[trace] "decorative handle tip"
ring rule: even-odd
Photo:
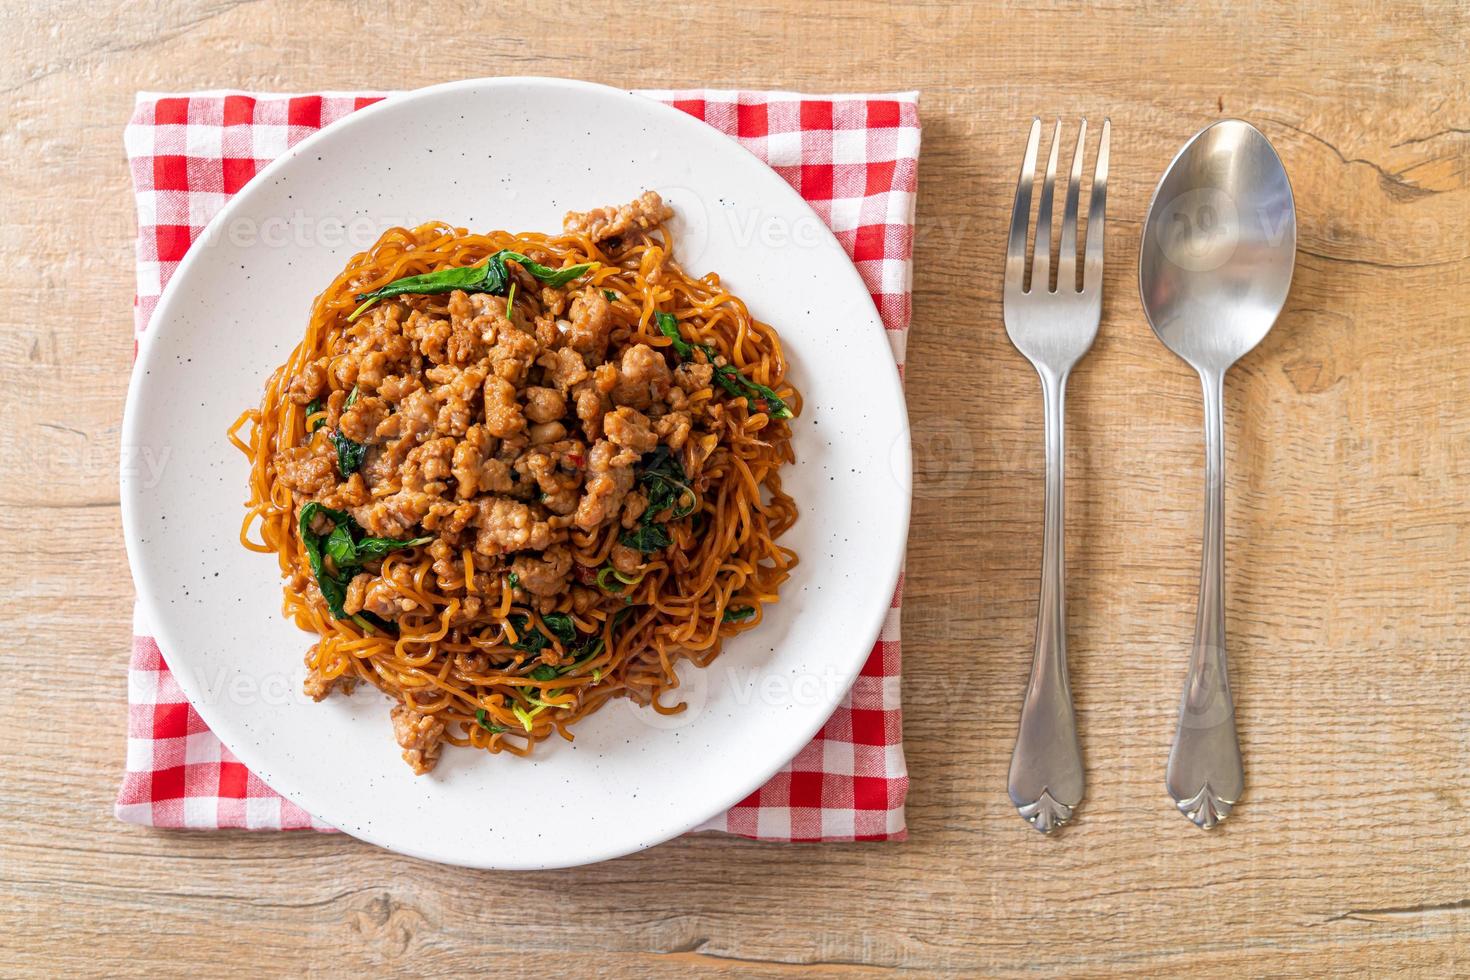
[[[1236,801],[1225,800],[1214,793],[1207,782],[1194,796],[1184,800],[1176,800],[1179,810],[1190,820],[1202,829],[1209,830],[1214,828],[1229,816]]]
[[[1050,834],[1068,822],[1073,814],[1073,808],[1056,800],[1047,789],[1035,802],[1018,806],[1018,813],[1036,829],[1044,834]]]

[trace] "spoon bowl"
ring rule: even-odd
[[[1152,328],[1164,345],[1196,368],[1223,371],[1260,342],[1274,324],[1286,300],[1294,268],[1296,221],[1291,187],[1280,158],[1264,135],[1248,123],[1234,119],[1218,122],[1201,131],[1180,150],[1155,191],[1144,227],[1139,267],[1139,284],[1144,309]]]
[[[1294,267],[1296,228],[1294,201],[1284,167],[1265,135],[1241,120],[1225,120],[1204,129],[1183,147],[1157,186],[1144,226],[1139,265],[1140,294],[1150,325],[1163,344],[1197,370],[1203,387],[1206,460],[1204,531],[1197,622],[1175,739],[1167,766],[1166,787],[1182,813],[1201,828],[1210,829],[1228,816],[1243,794],[1244,780],[1227,669],[1224,582],[1224,511],[1223,384],[1228,368],[1264,338],[1285,305]]]

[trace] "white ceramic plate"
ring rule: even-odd
[[[510,78],[453,83],[390,98],[309,138],[265,169],[214,219],[167,286],[138,359],[126,409],[122,495],[127,546],[140,600],[180,686],[212,730],[269,785],[326,822],[378,845],[432,860],[486,868],[536,868],[588,863],[632,852],[692,829],[745,797],[799,751],[828,717],[866,659],[887,608],[904,548],[911,492],[906,410],[881,322],[854,267],[824,225],[788,185],[734,142],[674,109],[622,91],[566,80]],[[236,540],[248,478],[246,462],[224,433],[300,338],[313,297],[386,226],[441,219],[473,229],[558,230],[564,211],[628,201],[650,187],[677,207],[678,259],[695,275],[714,269],[783,339],[806,407],[794,426],[797,460],[785,480],[803,515],[783,542],[799,551],[802,562],[759,628],[735,639],[711,668],[681,670],[691,708],[672,719],[618,700],[579,725],[575,743],[548,740],[529,761],[448,747],[433,775],[413,777],[391,735],[387,699],[370,688],[315,704],[300,693],[307,636],[283,620],[276,559],[244,551]]]

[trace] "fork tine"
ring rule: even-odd
[[[1050,292],[1050,261],[1052,237],[1052,216],[1055,178],[1061,128],[1061,123],[1059,119],[1054,128],[1048,162],[1039,203],[1030,286],[1030,291]]]
[[[1083,285],[1083,291],[1101,289],[1104,255],[1105,208],[1109,161],[1110,131],[1110,120],[1105,117],[1101,135],[1094,176],[1092,180],[1089,213],[1087,224]]]
[[[1005,274],[1005,283],[1008,289],[1020,290],[1024,289],[1025,257],[1026,244],[1030,213],[1030,205],[1041,126],[1040,117],[1034,117],[1015,195],[1007,252]]]
[[[1057,292],[1076,292],[1077,228],[1082,167],[1086,144],[1087,124],[1085,117],[1080,124],[1068,186],[1061,232],[1058,263]]]

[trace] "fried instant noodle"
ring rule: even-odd
[[[651,192],[628,205],[568,215],[565,234],[474,233],[437,223],[388,230],[317,297],[302,342],[268,382],[259,408],[244,412],[229,434],[252,464],[242,543],[280,560],[286,616],[318,638],[307,654],[306,692],[319,699],[366,681],[393,698],[392,723],[406,761],[419,773],[434,768],[443,742],[523,755],[554,732],[570,740],[575,722],[620,695],[664,713],[681,711],[675,665],[686,659],[702,667],[718,656],[724,639],[757,625],[798,559],[777,541],[798,516],[779,473],[793,459],[789,419],[800,411],[800,395],[788,381],[779,337],[711,274],[693,279],[675,263],[666,206]],[[440,274],[394,295],[370,295],[404,278]]]

